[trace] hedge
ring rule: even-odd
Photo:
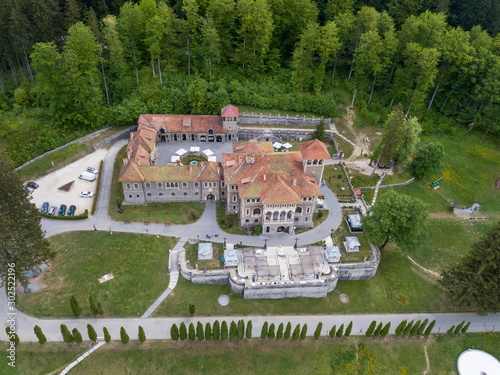
[[[103,160],[100,161],[99,172],[97,177],[96,190],[94,196],[93,203],[91,211],[91,215],[93,215],[95,211],[96,207],[98,194],[100,185],[100,181],[102,172]]]
[[[38,213],[43,217],[45,217],[50,219],[65,220],[76,220],[87,219],[88,217],[88,209],[86,209],[84,213],[85,214],[73,216],[62,216],[45,214],[40,212]]]

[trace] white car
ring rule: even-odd
[[[80,193],[80,197],[86,197],[90,198],[94,197],[94,193],[93,192],[85,191],[81,191]]]
[[[96,174],[98,174],[98,170],[92,167],[87,167],[87,169],[86,170],[91,173]]]

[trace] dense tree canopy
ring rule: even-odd
[[[490,230],[481,237],[479,241],[472,246],[471,252],[455,264],[452,265],[442,273],[442,283],[449,295],[451,299],[456,305],[471,308],[483,314],[500,312],[500,222],[496,222]]]

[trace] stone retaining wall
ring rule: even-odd
[[[130,137],[130,133],[136,130],[137,130],[137,125],[135,125],[111,136],[101,141],[94,144],[93,146],[94,150],[96,150],[107,146],[121,139],[129,139]]]
[[[318,125],[322,118],[312,117],[310,118],[305,116],[301,117],[297,116],[285,116],[279,115],[275,116],[269,115],[240,113],[238,120],[238,124],[255,125],[275,125],[298,126],[303,126],[314,127]],[[329,127],[331,123],[331,119],[324,119],[325,126]]]
[[[368,280],[375,276],[380,262],[380,251],[375,244],[371,244],[372,250],[372,258],[362,263],[341,263],[335,266],[338,270],[339,274],[339,280]]]

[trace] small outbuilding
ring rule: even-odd
[[[212,260],[213,258],[213,252],[212,243],[205,242],[207,243],[199,243],[198,246],[198,260]]]
[[[338,246],[328,246],[326,247],[326,251],[328,262],[331,262],[336,263],[340,262],[341,254],[340,250]]]
[[[348,215],[347,222],[351,232],[362,232],[363,230],[361,222],[361,218],[359,214],[354,214],[352,215]]]
[[[224,265],[227,267],[233,267],[237,266],[238,262],[238,250],[232,249],[228,249],[224,250]]]
[[[344,242],[344,246],[347,252],[358,252],[361,250],[359,249],[361,245],[357,236],[346,236],[346,241]]]

